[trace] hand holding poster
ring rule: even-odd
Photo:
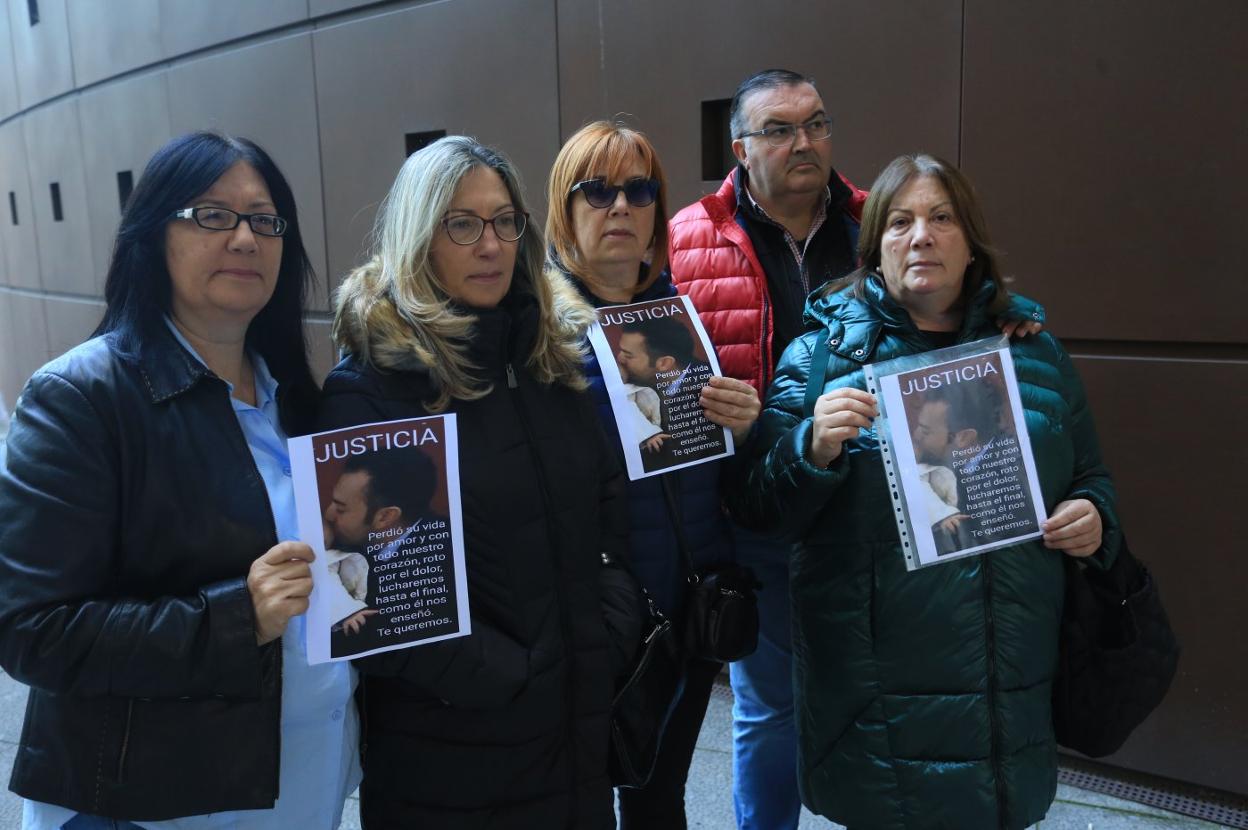
[[[865,367],[868,389],[879,398],[881,453],[898,508],[896,516],[909,570],[989,551],[1042,535],[1043,502],[1024,419],[1007,338],[1002,337],[909,356]]]
[[[307,615],[307,653],[310,664],[340,660],[470,634],[470,625],[459,497],[457,438],[455,415],[369,424],[289,440],[300,535],[317,553],[312,568],[314,586]]]
[[[588,334],[602,370],[621,439],[630,479],[638,479],[733,454],[731,431],[708,420],[699,400],[703,389],[719,370],[715,352],[688,297],[681,296],[598,309],[598,321]]]

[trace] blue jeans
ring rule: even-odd
[[[63,830],[142,830],[137,824],[124,820],[119,820],[80,813],[61,826]]]
[[[797,781],[797,746],[794,719],[788,566],[789,545],[733,526],[738,561],[752,568],[763,586],[759,593],[760,636],[757,650],[750,656],[729,666],[734,697],[734,804],[738,827],[742,830],[792,830],[798,825],[801,807]]]

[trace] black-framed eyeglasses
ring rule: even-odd
[[[239,213],[228,209],[216,207],[196,207],[182,209],[174,212],[172,216],[178,219],[191,219],[200,227],[215,231],[227,231],[235,229],[241,221],[247,221],[254,234],[271,237],[280,237],[286,232],[289,224],[287,220],[274,214],[252,213]]]
[[[660,186],[658,179],[637,177],[627,180],[623,185],[608,185],[602,177],[577,182],[569,191],[569,196],[579,191],[584,195],[587,202],[591,207],[598,209],[609,208],[616,200],[618,195],[622,190],[629,205],[640,208],[652,205],[657,197]]]
[[[799,128],[804,132],[809,141],[825,140],[831,137],[832,123],[831,118],[822,117],[813,119],[801,124],[780,124],[741,134],[739,138],[759,136],[765,137],[769,144],[774,147],[781,147],[791,144],[795,139]]]
[[[486,224],[492,225],[497,239],[502,242],[515,242],[522,236],[527,226],[528,214],[520,211],[508,211],[497,215],[490,220],[470,213],[452,216],[442,219],[442,224],[452,242],[459,245],[473,245],[482,238]]]

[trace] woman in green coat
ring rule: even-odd
[[[973,190],[956,167],[927,155],[896,158],[875,182],[865,208],[859,244],[861,268],[808,301],[807,322],[818,327],[794,341],[784,353],[762,415],[748,482],[734,507],[744,520],[788,533],[797,540],[791,574],[801,791],[807,807],[855,830],[965,830],[1026,828],[1043,818],[1055,794],[1057,761],[1050,706],[1064,588],[1063,556],[1086,557],[1092,567],[1108,566],[1120,545],[1114,491],[1102,461],[1083,389],[1068,355],[1049,333],[1012,342],[1010,347],[1044,503],[1043,538],[908,572],[874,426],[878,402],[865,389],[863,365],[995,335],[994,319],[1010,304]],[[803,404],[818,330],[827,329],[826,383],[809,416]]]

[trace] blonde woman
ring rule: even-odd
[[[614,684],[638,642],[641,619],[635,582],[615,564],[627,549],[623,474],[607,446],[585,390],[580,343],[594,312],[564,280],[544,275],[542,233],[529,220],[515,170],[505,157],[467,137],[442,138],[407,159],[378,215],[373,258],[346,278],[337,298],[334,338],[349,355],[326,380],[321,428],[444,413],[456,413],[472,631],[467,637],[358,660],[366,687],[365,772],[361,809],[364,827],[613,828],[612,789],[606,773],[607,720]]]

